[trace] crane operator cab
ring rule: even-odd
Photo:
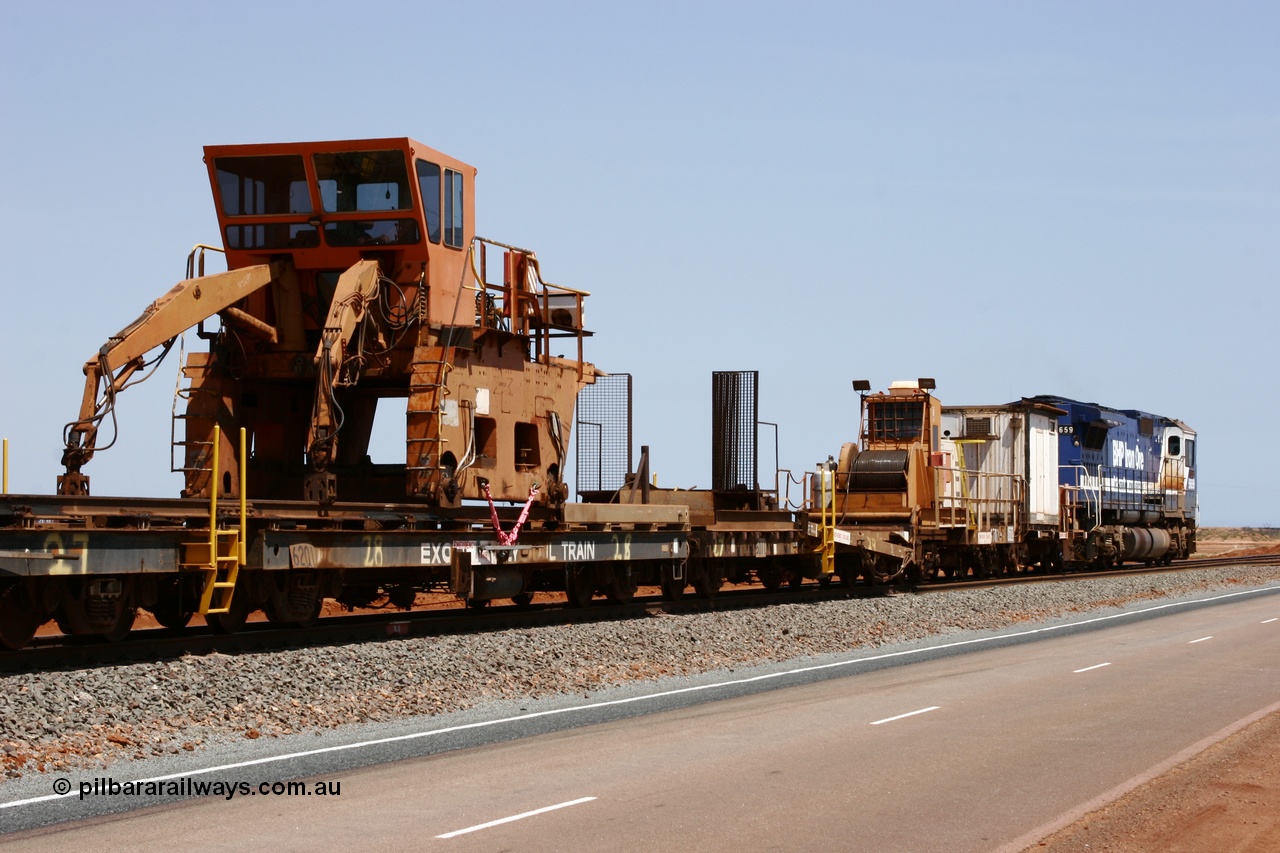
[[[475,168],[408,138],[351,141],[208,146],[204,150],[228,272],[206,275],[189,259],[188,276],[103,347],[85,367],[88,379],[80,418],[67,426],[60,494],[88,493],[88,477],[79,470],[93,455],[98,427],[148,353],[194,326],[209,343],[208,352],[192,352],[183,366],[185,411],[176,415],[175,444],[187,496],[239,493],[238,443],[232,438],[243,427],[248,435],[247,493],[253,498],[421,502],[448,507],[481,495],[484,481],[496,500],[524,500],[537,482],[542,502],[557,506],[568,496],[562,478],[576,393],[596,372],[583,358],[583,302],[588,293],[547,283],[534,252],[476,237],[474,219]],[[404,401],[404,464],[373,465],[367,455],[375,411],[388,397]],[[220,434],[219,471],[212,470],[214,435]]]

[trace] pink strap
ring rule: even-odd
[[[536,483],[531,487],[528,499],[525,504],[519,517],[510,532],[504,532],[501,527],[494,503],[491,497],[489,488],[486,482],[482,488],[489,505],[492,523],[498,538],[499,544],[504,545],[512,545],[516,542],[520,529],[527,519],[533,502],[538,493],[538,487]]]

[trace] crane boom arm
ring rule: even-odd
[[[269,284],[280,272],[276,264],[262,264],[182,281],[150,305],[138,318],[106,341],[96,357],[86,362],[84,369],[86,380],[78,419],[66,426],[63,460],[68,475],[59,477],[59,493],[87,493],[88,478],[78,472],[94,455],[98,424],[114,396],[143,364],[143,356],[200,322],[226,309]]]
[[[364,259],[343,272],[337,282],[315,357],[316,373],[316,392],[308,438],[308,454],[312,465],[323,469],[334,457],[336,431],[341,427],[340,419],[335,417],[333,394],[348,355],[348,347],[359,326],[366,318],[368,306],[378,297],[381,273],[378,262]]]

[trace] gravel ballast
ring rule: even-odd
[[[105,767],[117,761],[194,752],[222,742],[432,716],[508,700],[585,694],[615,685],[682,677],[914,642],[930,637],[987,633],[1017,625],[1053,623],[1155,600],[1197,596],[1215,590],[1280,586],[1280,567],[1258,566],[899,595],[878,598],[488,632],[236,655],[215,655],[61,672],[13,674],[0,677],[0,759],[4,781],[28,774]]]

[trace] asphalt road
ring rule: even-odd
[[[556,731],[359,768],[355,749],[306,758],[326,782],[341,784],[338,795],[203,797],[1,837],[0,847],[33,851],[201,849],[343,850],[374,849],[505,850],[746,850],[990,851],[1022,838],[1280,699],[1280,596],[1262,594],[1081,631],[925,659],[909,655],[898,665],[859,671],[787,687],[694,704],[687,693],[671,697],[676,709],[577,726],[590,714],[532,718],[525,728]],[[279,765],[256,765],[213,773],[204,778],[249,783],[291,778]],[[129,798],[105,796],[87,799],[127,807]],[[617,713],[641,714],[633,702]]]

